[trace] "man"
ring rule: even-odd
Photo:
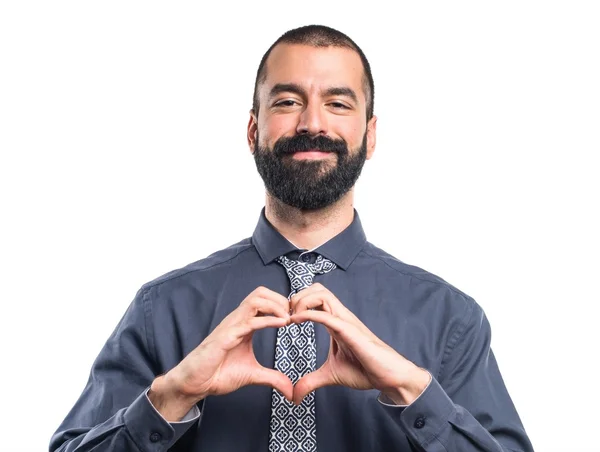
[[[368,61],[356,44],[342,33],[324,26],[309,26],[289,31],[273,44],[259,65],[247,134],[249,146],[266,187],[266,203],[252,237],[186,267],[167,274],[143,286],[94,363],[86,389],[51,441],[51,451],[328,451],[529,451],[533,450],[504,385],[490,348],[490,328],[483,312],[473,299],[434,275],[401,262],[368,242],[353,204],[353,188],[365,161],[374,154],[377,118],[373,115],[374,85]]]

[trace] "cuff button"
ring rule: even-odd
[[[422,429],[425,425],[425,419],[424,417],[420,417],[416,419],[414,423],[414,427],[417,429]]]
[[[149,438],[152,443],[155,443],[160,441],[161,439],[162,438],[160,433],[154,432],[150,435],[150,437]]]

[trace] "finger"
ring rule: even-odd
[[[293,401],[294,391],[294,387],[292,382],[287,376],[278,370],[270,369],[261,366],[258,370],[254,372],[251,380],[251,384],[263,385],[272,387],[276,389],[289,401]]]
[[[298,305],[302,306],[302,302],[309,299],[314,300],[314,298],[321,298],[323,302],[323,309],[329,312],[334,312],[339,316],[345,316],[345,312],[350,312],[332,292],[319,283],[316,283],[294,295],[290,301],[291,302],[292,312],[298,311]],[[313,305],[316,301],[311,301]]]
[[[313,293],[318,292],[324,291],[328,291],[325,287],[320,284],[316,283],[315,283],[302,290],[293,294],[291,298],[293,300],[299,301],[300,300],[304,297]]]
[[[266,328],[273,327],[280,327],[284,326],[288,324],[288,320],[284,318],[272,316],[266,316],[262,317],[253,317],[246,320],[237,325],[232,328],[233,331],[238,331],[243,337],[251,332]]]
[[[331,334],[344,340],[345,342],[350,341],[354,343],[356,338],[362,335],[360,331],[351,323],[343,320],[328,312],[313,310],[306,310],[292,315],[290,319],[292,323],[301,323],[310,320],[321,324],[328,328]]]
[[[327,363],[315,371],[308,374],[303,377],[294,385],[293,396],[293,401],[296,405],[300,404],[306,395],[315,390],[322,387],[335,384],[330,375],[327,368]]]
[[[269,316],[264,317],[253,317],[245,320],[224,330],[220,337],[220,341],[224,350],[229,350],[241,343],[242,339],[255,331],[267,328],[280,328],[290,323],[284,318]]]
[[[278,301],[261,297],[255,296],[245,301],[225,319],[227,319],[224,323],[229,326],[240,322],[247,318],[264,315],[273,315],[282,318],[289,319],[289,305],[282,306]]]
[[[331,313],[332,315],[352,324],[366,335],[376,337],[362,322],[354,313],[344,306],[338,298],[330,291],[323,286],[317,283],[319,287],[313,293],[302,293],[309,291],[307,289],[300,292],[301,296],[296,299],[292,297],[292,314],[300,313],[309,309],[320,308],[320,310]]]
[[[313,297],[319,294],[323,294],[324,295],[328,293],[322,286],[316,287],[313,285],[307,288],[300,291],[294,294],[290,299],[290,306],[293,312],[298,304],[303,300],[309,297]]]
[[[244,307],[247,316],[255,316],[272,314],[282,318],[289,317],[289,303],[283,306],[278,302],[273,300],[260,297],[256,297],[248,304]]]
[[[356,320],[349,322],[324,311],[307,310],[291,316],[292,323],[301,323],[308,320],[322,324],[327,328],[331,336],[337,340],[342,342],[360,359],[370,359],[369,353],[372,353],[374,344],[380,344],[381,340],[356,318]]]
[[[292,304],[292,313],[294,314],[302,312],[306,310],[311,309],[319,308],[324,311],[332,313],[334,312],[331,308],[329,296],[326,292],[321,291],[314,293],[305,296],[294,304]]]
[[[263,286],[259,286],[247,297],[245,301],[254,297],[271,300],[275,302],[280,304],[283,308],[289,310],[289,301],[287,297],[280,294],[268,288]]]

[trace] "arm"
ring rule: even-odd
[[[513,451],[531,452],[533,449],[505,386],[490,346],[491,332],[489,324],[481,308],[471,301],[465,324],[455,332],[449,341],[438,379],[432,378],[431,382],[419,397],[406,408],[389,406],[384,408],[419,450],[428,452]]]
[[[93,365],[89,381],[79,399],[51,440],[50,452],[114,451],[123,452],[136,451],[153,452],[166,451],[180,438],[199,417],[196,405],[209,395],[224,395],[247,385],[266,385],[276,388],[291,400],[293,389],[291,381],[281,372],[263,367],[257,362],[252,349],[252,334],[261,328],[281,327],[289,323],[289,304],[287,298],[263,287],[257,288],[206,337],[203,342],[167,373],[156,378],[164,369],[158,368],[154,347],[167,346],[169,337],[155,337],[151,330],[152,300],[151,295],[155,291],[150,287],[139,292]]]
[[[149,387],[160,370],[156,368],[153,353],[148,346],[147,316],[151,310],[145,309],[148,298],[148,292],[142,288],[138,293],[125,314],[101,351],[93,365],[88,382],[82,394],[51,440],[50,451],[70,452],[75,451],[165,451],[175,443],[195,421],[197,412],[191,412],[192,420],[169,424],[151,404],[146,393]]]
[[[417,450],[424,452],[531,452],[532,448],[503,382],[495,360],[490,348],[491,334],[489,325],[481,308],[471,299],[467,300],[464,318],[449,338],[437,379],[398,353],[375,335],[329,291],[318,282],[291,297],[294,313],[290,319],[295,323],[311,320],[326,325],[331,337],[329,354],[322,367],[302,377],[294,386],[294,402],[298,405],[309,392],[323,386],[338,384],[357,389],[379,389],[382,406]]]

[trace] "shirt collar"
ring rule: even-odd
[[[339,267],[346,270],[361,250],[366,242],[366,237],[359,218],[358,212],[354,208],[354,217],[352,223],[344,230],[323,244],[311,250],[331,260]],[[280,256],[287,254],[299,249],[277,231],[267,219],[265,215],[265,208],[263,207],[256,227],[252,237],[252,241],[265,265],[269,264]]]

